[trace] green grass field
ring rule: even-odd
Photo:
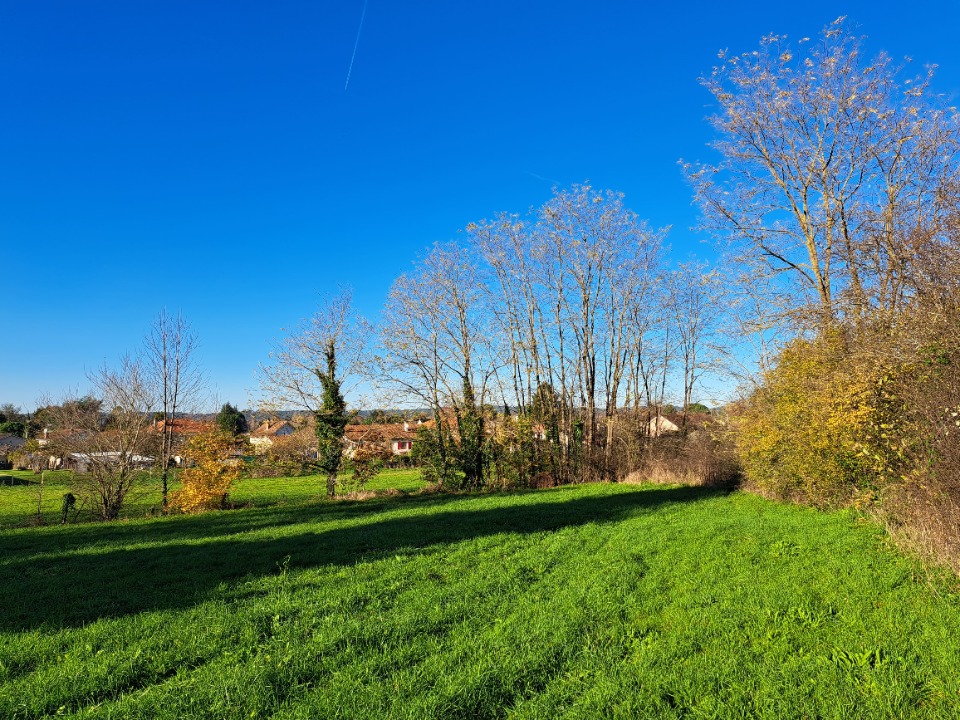
[[[39,504],[43,525],[60,523],[63,494],[72,490],[76,492],[71,473],[66,471],[44,472],[42,488],[40,482],[41,476],[29,471],[0,470],[0,529],[5,529],[36,525]],[[237,506],[259,506],[320,499],[326,492],[325,478],[314,476],[266,478],[241,478],[230,493],[230,501]],[[143,518],[157,512],[161,504],[161,487],[159,478],[145,474],[132,489],[121,512],[121,519]],[[415,492],[425,486],[417,469],[384,470],[367,485],[367,490],[378,492],[397,490],[404,492]],[[71,521],[88,521],[94,519],[88,502],[81,501],[77,513],[70,513]],[[5,476],[27,484],[23,485],[4,485]],[[169,487],[175,491],[179,486],[174,478]]]
[[[0,533],[0,717],[167,718],[650,718],[960,718],[960,594],[947,578],[932,578],[890,547],[880,529],[849,514],[827,513],[773,503],[750,495],[686,488],[591,485],[536,492],[480,495],[415,495],[356,501],[305,501],[194,516],[7,530]]]

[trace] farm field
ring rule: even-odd
[[[0,470],[0,530],[35,524],[39,504],[44,525],[60,523],[63,494],[73,489],[71,473],[66,471],[44,472],[42,493],[39,481],[41,476],[29,471]],[[325,493],[325,478],[315,475],[307,476],[267,478],[240,478],[231,490],[230,501],[236,506],[258,506],[320,499]],[[121,514],[122,519],[142,518],[157,510],[161,503],[161,487],[159,477],[146,475],[132,488]],[[384,470],[367,485],[367,490],[378,492],[393,490],[411,493],[426,486],[417,469]],[[71,520],[85,521],[92,519],[88,506],[81,505],[77,514],[71,514]],[[8,477],[27,484],[6,485],[4,479]],[[171,492],[178,489],[179,485],[174,477],[170,485]]]
[[[661,486],[589,485],[513,494],[400,496],[332,503],[311,500],[195,516],[0,531],[0,715],[4,718],[494,718],[696,717],[949,718],[960,717],[960,593],[949,578],[930,576],[890,547],[880,529],[848,513],[821,513],[744,494]]]

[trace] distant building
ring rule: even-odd
[[[365,446],[377,446],[395,456],[402,456],[410,453],[416,438],[416,430],[424,424],[419,421],[415,423],[405,422],[399,423],[347,425],[344,431],[345,453],[350,456],[359,448]]]
[[[171,429],[174,435],[185,436],[193,435],[208,431],[215,426],[212,422],[196,420],[189,418],[177,418],[166,421],[166,427]],[[154,423],[154,430],[158,433],[163,432],[165,424],[162,418]]]
[[[284,420],[268,420],[261,423],[254,431],[250,433],[250,442],[253,446],[256,452],[260,453],[264,452],[273,445],[276,439],[291,435],[296,432],[296,428],[288,421]]]
[[[9,455],[22,448],[27,442],[21,437],[7,433],[0,433],[0,468],[5,469],[10,469],[12,465]]]
[[[648,432],[650,437],[659,437],[665,434],[680,432],[680,427],[662,415],[659,415],[650,419],[648,426]]]
[[[111,465],[120,462],[124,455],[118,451],[110,451],[106,452],[71,453],[63,459],[62,468],[81,473],[89,472],[91,465],[95,463],[99,467]],[[155,458],[141,455],[135,454],[129,456],[130,465],[135,468],[144,469],[151,467],[155,462]]]

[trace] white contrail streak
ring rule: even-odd
[[[367,7],[367,0],[364,0],[363,8],[354,47],[349,66],[344,89],[346,91],[348,86],[357,51],[358,46]]]
[[[550,178],[545,177],[533,172],[524,170],[525,174],[544,181],[549,182],[555,185],[564,185],[560,181]]]

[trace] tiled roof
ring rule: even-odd
[[[0,453],[5,453],[23,446],[26,441],[17,435],[5,433],[0,433]]]
[[[411,422],[406,425],[410,429],[405,429],[403,423],[370,424],[355,424],[346,426],[344,432],[345,437],[352,442],[384,442],[390,440],[412,440],[416,439],[417,424]]]
[[[288,427],[292,430],[294,426],[285,420],[279,420],[277,421],[265,421],[258,426],[257,429],[251,432],[251,437],[270,437],[274,436],[285,427]]]
[[[172,428],[173,434],[195,434],[207,431],[213,427],[213,423],[196,420],[188,418],[178,418],[167,421],[167,425]],[[162,432],[164,428],[164,420],[157,420],[154,424],[154,430],[157,432]]]

